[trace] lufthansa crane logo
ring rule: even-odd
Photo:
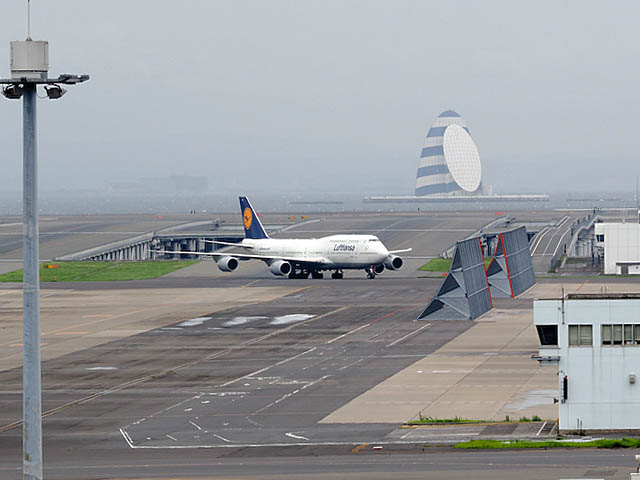
[[[244,225],[246,229],[250,229],[252,222],[253,215],[251,209],[248,207],[244,209],[243,216]]]

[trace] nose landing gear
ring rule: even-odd
[[[376,275],[375,266],[373,265],[366,269],[368,279],[375,279]]]

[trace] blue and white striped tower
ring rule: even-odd
[[[438,195],[476,195],[481,187],[481,168],[478,153],[464,121],[458,113],[452,110],[448,110],[441,113],[436,119],[429,130],[422,149],[418,163],[415,196]]]

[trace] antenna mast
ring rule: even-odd
[[[637,215],[636,221],[637,219],[639,224],[640,222],[640,199],[638,196],[638,177],[636,174],[636,217]]]
[[[27,29],[28,31],[27,40],[31,40],[30,29],[31,24],[30,7],[30,1],[32,0],[27,0]]]

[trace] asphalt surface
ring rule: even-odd
[[[337,408],[459,335],[473,324],[465,321],[415,322],[415,317],[439,287],[440,279],[420,279],[415,267],[427,261],[417,258],[402,271],[386,273],[372,282],[363,278],[362,272],[352,272],[343,280],[294,280],[304,290],[278,300],[187,318],[176,311],[174,324],[56,358],[43,364],[43,389],[45,477],[55,479],[143,478],[558,478],[627,478],[635,463],[631,451],[461,451],[446,447],[422,449],[428,432],[402,430],[398,424],[327,424],[318,422]],[[332,230],[355,231],[354,225],[379,236],[389,248],[413,247],[417,256],[434,256],[495,218],[494,212],[468,213],[338,216],[301,226],[294,236],[319,236]],[[0,479],[20,478],[21,452],[21,369],[0,371]],[[244,287],[282,285],[293,281],[271,277],[260,262],[247,262],[245,270],[221,276],[210,262],[203,273],[126,283],[127,287],[144,293],[145,287]],[[73,289],[123,288],[117,283],[73,283]],[[562,214],[552,212],[527,217],[539,222],[562,219]],[[70,288],[70,284],[44,284],[42,288]]]
[[[325,283],[273,302],[247,306],[187,320],[177,314],[175,324],[54,359],[43,364],[43,400],[45,444],[51,466],[70,452],[77,462],[87,458],[86,449],[98,448],[118,459],[123,451],[162,447],[170,450],[196,446],[221,448],[349,445],[381,441],[399,425],[371,424],[317,424],[324,416],[394,373],[436,349],[472,325],[470,321],[442,322],[425,327],[424,322],[413,321],[422,306],[422,297],[437,288],[437,280],[381,280],[376,282],[362,280]],[[9,427],[21,418],[21,369],[0,372],[0,429],[1,463],[18,465],[18,459],[6,458],[20,446],[20,427]]]

